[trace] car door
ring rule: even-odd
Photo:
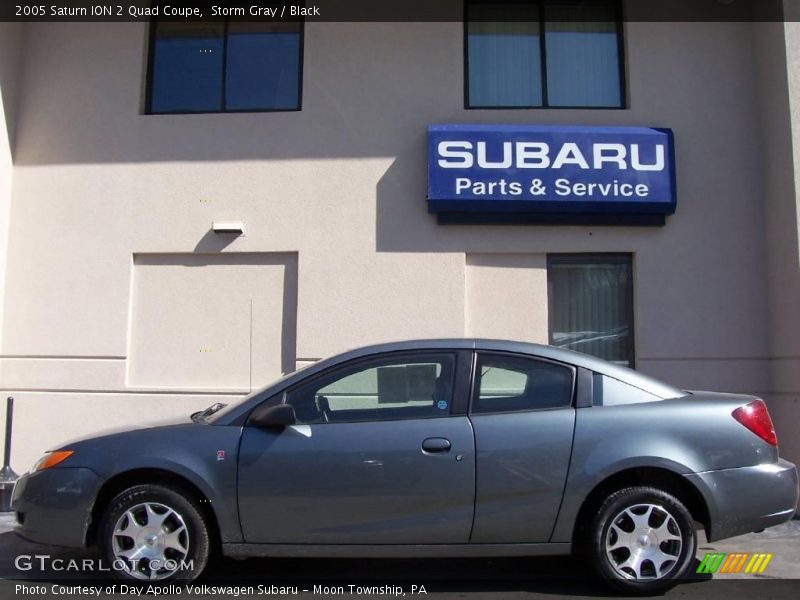
[[[473,543],[525,543],[548,542],[558,514],[569,466],[575,422],[575,412],[572,401],[575,385],[575,369],[570,366],[520,355],[480,352],[477,357],[470,411],[470,418],[475,432],[477,484],[474,527],[471,539]]]
[[[299,424],[279,430],[245,426],[243,431],[239,456],[238,500],[244,540],[249,543],[369,544],[468,543],[473,516],[475,489],[474,436],[466,413],[470,353],[428,351],[417,353],[394,353],[366,359],[329,370],[294,386],[270,402],[292,404]]]

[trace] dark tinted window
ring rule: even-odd
[[[620,108],[623,104],[619,8],[617,2],[508,1],[481,0],[467,2],[467,105],[472,108],[527,107],[597,107]]]
[[[153,113],[241,111],[254,110],[294,110],[299,108],[300,99],[301,45],[301,22],[227,22],[187,23],[155,22],[152,29],[151,69],[148,110]]]
[[[228,29],[226,68],[226,110],[293,109],[298,108],[298,99],[300,64],[300,37],[297,23],[230,22]]]
[[[221,111],[223,58],[225,27],[223,23],[184,23],[158,22],[153,25],[154,33],[150,97],[150,108],[152,112]]]
[[[522,357],[486,354],[478,356],[477,379],[471,413],[524,411],[565,407],[571,404],[573,388],[573,372],[570,368],[552,363]]]
[[[294,407],[299,423],[310,424],[315,423],[369,421],[442,417],[450,414],[455,366],[455,358],[452,354],[437,354],[390,356],[360,363],[352,367],[340,369],[294,388],[286,394],[286,402]]]

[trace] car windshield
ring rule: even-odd
[[[229,413],[229,412],[262,392],[268,388],[272,387],[305,370],[316,363],[310,363],[294,371],[286,374],[280,378],[250,393],[241,399],[233,401],[227,404],[222,405],[223,407],[207,415],[203,416],[200,422],[209,423],[213,423]],[[205,410],[201,414],[206,412],[209,408]],[[193,420],[196,420],[193,415]]]

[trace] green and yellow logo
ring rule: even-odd
[[[698,573],[731,573],[736,574],[741,573],[750,574],[763,573],[774,555],[770,553],[706,553],[696,571]]]

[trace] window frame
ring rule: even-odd
[[[468,414],[470,418],[483,416],[543,412],[568,409],[574,409],[576,405],[577,381],[578,369],[575,365],[535,355],[497,350],[478,350],[474,352],[472,374],[469,393],[469,407]],[[570,401],[568,405],[544,408],[530,408],[518,410],[482,412],[474,412],[476,402],[480,393],[479,370],[480,359],[486,356],[520,359],[551,364],[557,366],[567,368],[572,374]]]
[[[298,83],[297,108],[224,109],[226,98],[226,84],[228,33],[230,17],[219,20],[224,22],[222,71],[221,102],[222,108],[218,110],[191,110],[157,111],[152,110],[152,100],[154,69],[157,19],[151,19],[148,28],[148,48],[145,92],[144,115],[183,115],[241,113],[258,113],[297,112],[302,111],[304,72],[304,52],[305,22],[304,18],[299,19],[300,26],[299,30]]]
[[[626,110],[630,108],[628,97],[627,76],[627,65],[625,49],[625,30],[624,9],[622,0],[604,0],[596,3],[611,6],[615,9],[617,35],[617,46],[620,95],[620,106],[602,106],[592,105],[586,106],[574,105],[566,106],[549,104],[547,74],[546,23],[544,18],[545,4],[552,3],[560,3],[555,0],[463,0],[463,84],[464,106],[465,110],[620,110]],[[469,88],[469,4],[491,3],[494,1],[509,4],[536,4],[539,12],[539,37],[541,72],[542,106],[474,106],[470,105]]]
[[[330,376],[334,377],[345,371],[351,371],[362,366],[366,368],[373,363],[386,359],[399,360],[436,355],[450,355],[454,361],[452,397],[450,402],[449,411],[445,414],[426,417],[416,417],[412,419],[400,418],[376,419],[351,421],[347,420],[307,424],[310,425],[368,424],[372,423],[426,420],[462,416],[467,414],[469,383],[469,376],[472,360],[469,356],[471,352],[460,349],[444,348],[423,348],[418,350],[402,350],[371,355],[357,358],[331,367],[323,371],[302,379],[274,395],[265,399],[256,406],[247,417],[248,422],[252,413],[260,409],[265,403],[276,404],[286,404],[287,396],[300,388]]]
[[[555,303],[553,288],[551,268],[553,264],[623,264],[629,266],[629,308],[627,316],[630,326],[631,349],[628,358],[628,368],[635,369],[636,361],[636,335],[635,304],[636,296],[634,254],[630,253],[554,253],[547,255],[547,291],[548,313],[548,345],[554,345],[552,319]]]

